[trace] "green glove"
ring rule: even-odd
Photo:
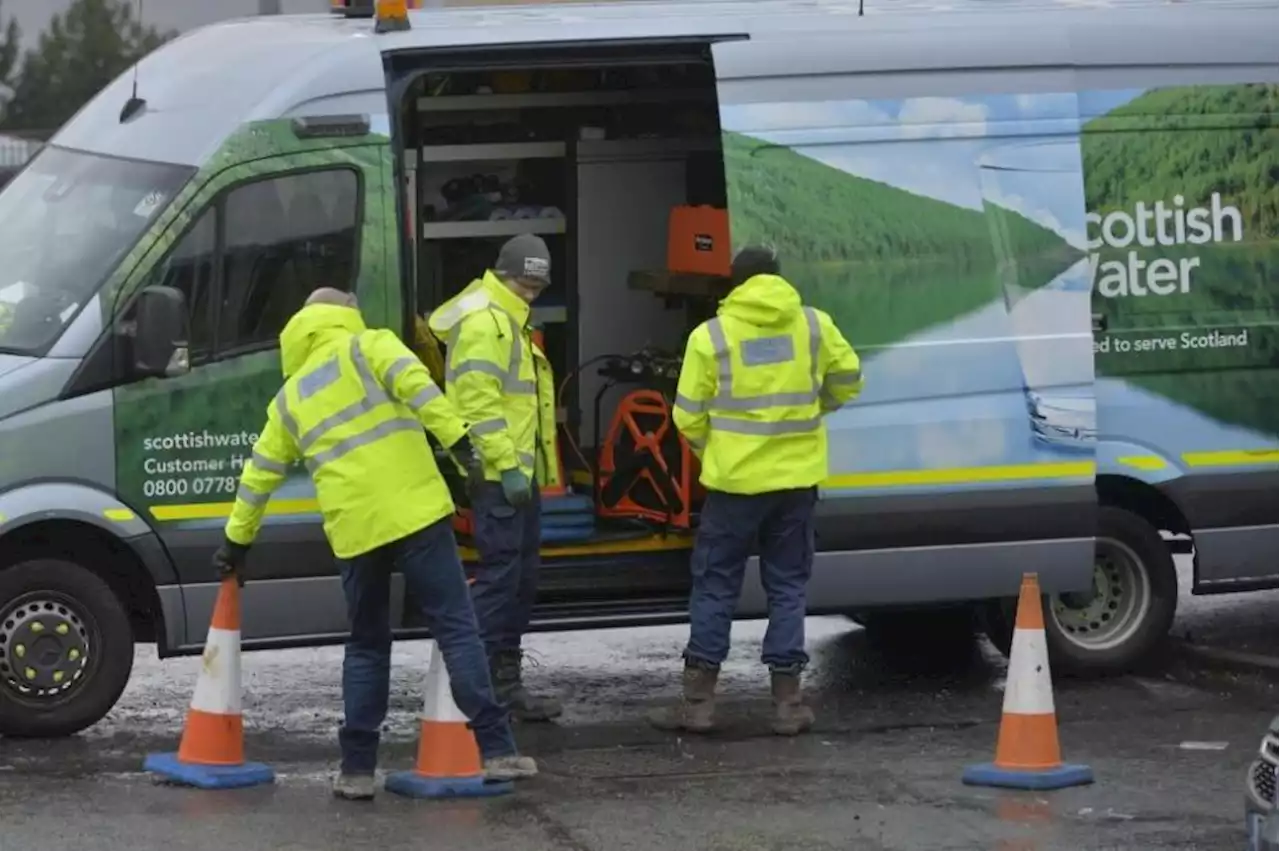
[[[530,502],[532,495],[530,478],[517,468],[512,468],[501,473],[501,484],[505,498],[513,506],[522,506]]]

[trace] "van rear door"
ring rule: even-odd
[[[809,304],[828,312],[861,357],[867,386],[860,398],[828,418],[830,474],[821,491],[813,603],[823,610],[1015,595],[1022,571],[1033,564],[1047,591],[1086,590],[1091,586],[1096,497],[1094,488],[1096,417],[1077,101],[1065,42],[1049,46],[1060,53],[1060,67],[993,80],[989,59],[950,31],[872,29],[870,23],[844,32],[714,45],[732,238],[736,246],[763,239],[778,246],[785,274]]]

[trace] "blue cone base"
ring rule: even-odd
[[[144,770],[158,775],[164,779],[177,784],[204,789],[227,789],[242,788],[273,783],[275,778],[274,771],[262,763],[246,763],[236,766],[212,766],[179,762],[176,753],[149,754],[144,761]]]
[[[443,778],[429,777],[413,771],[404,771],[388,775],[384,782],[384,788],[389,792],[413,798],[426,799],[480,797],[498,796],[511,793],[515,789],[512,781],[486,782],[483,777],[461,778]]]
[[[967,785],[987,786],[1028,790],[1049,790],[1090,784],[1095,780],[1090,766],[1065,764],[1053,769],[1039,771],[1029,770],[1014,770],[999,768],[992,763],[969,766],[963,773],[962,782]]]

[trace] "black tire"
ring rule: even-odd
[[[1171,552],[1156,530],[1139,515],[1113,505],[1099,508],[1095,568],[1105,576],[1117,560],[1131,561],[1131,568],[1146,579],[1146,605],[1134,610],[1121,637],[1106,645],[1088,640],[1089,620],[1081,614],[1089,607],[1069,606],[1071,595],[1063,598],[1044,597],[1046,641],[1054,671],[1078,675],[1123,673],[1130,670],[1166,640],[1175,614],[1178,592],[1176,570]],[[983,611],[983,629],[990,641],[1005,655],[1009,654],[1017,600],[990,601]],[[1106,601],[1107,592],[1091,597],[1091,605],[1101,608],[1104,616],[1122,606],[1114,600]],[[1099,617],[1092,625],[1106,629],[1106,622]]]
[[[95,724],[111,710],[126,686],[132,670],[134,642],[129,617],[120,600],[105,581],[82,566],[59,559],[35,559],[0,569],[0,736],[51,738],[72,735]],[[75,657],[83,660],[76,677],[60,690],[40,695],[23,694],[19,689],[16,648],[22,638],[16,629],[23,617],[30,619],[32,610],[28,605],[47,611],[61,623],[72,623],[87,649]]]

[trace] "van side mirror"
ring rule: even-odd
[[[148,286],[140,292],[134,305],[132,327],[133,335],[133,370],[141,377],[176,377],[190,371],[188,314],[183,293],[175,288],[163,286]]]

